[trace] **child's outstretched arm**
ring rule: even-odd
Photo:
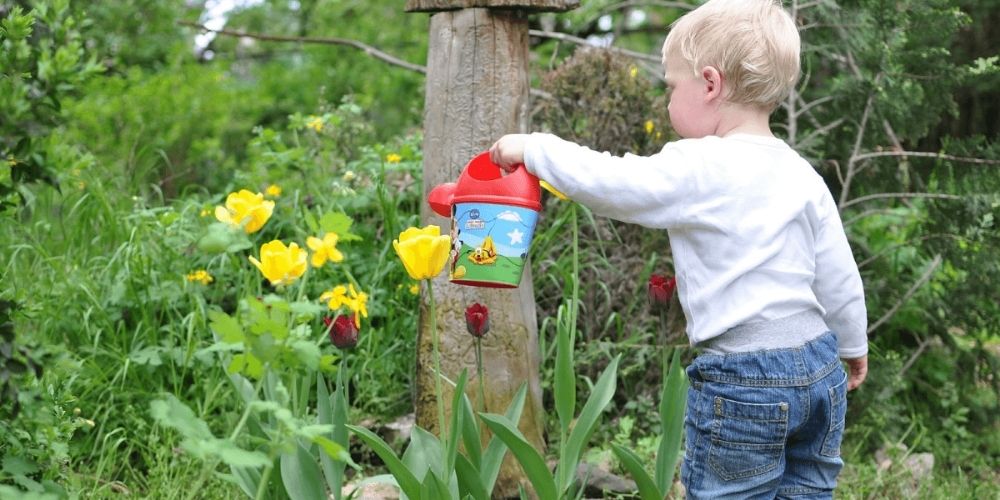
[[[863,382],[867,374],[867,313],[861,277],[846,237],[838,210],[831,196],[827,193],[820,208],[823,213],[816,243],[815,277],[812,288],[818,300],[825,310],[825,322],[837,334],[840,357],[849,365],[848,390],[852,390]]]
[[[606,153],[600,153],[549,134],[505,134],[490,149],[492,161],[509,172],[522,162],[529,171],[544,180],[575,201],[589,207],[595,214],[654,228],[668,228],[684,216],[684,211],[693,194],[691,173],[696,171],[690,154],[670,143],[660,153],[647,157],[628,154],[618,157]]]

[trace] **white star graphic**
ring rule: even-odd
[[[523,233],[519,231],[516,227],[512,232],[506,234],[510,239],[510,245],[512,246],[522,244]]]

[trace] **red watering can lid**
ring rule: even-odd
[[[467,164],[456,183],[448,183],[437,186],[429,193],[428,202],[435,212],[445,217],[450,217],[452,204],[475,202],[501,204],[519,206],[537,211],[541,211],[541,192],[538,178],[528,172],[522,164],[513,172],[505,176],[502,173],[500,167],[491,161],[488,150],[476,156]]]

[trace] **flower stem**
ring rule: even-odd
[[[432,280],[428,279],[427,284],[430,320],[430,326],[432,341],[435,385],[439,426],[438,433],[444,450],[449,449],[446,442],[445,421],[445,414],[441,376],[438,331],[437,332],[436,311]],[[444,467],[442,467],[442,473],[444,473]]]
[[[479,384],[479,390],[480,412],[486,412],[486,402],[484,380],[484,371],[482,359],[481,338],[477,337],[475,340],[476,354],[477,373]]]

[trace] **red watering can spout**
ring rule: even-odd
[[[428,202],[433,211],[443,217],[451,217],[451,211],[452,201],[457,184],[455,183],[446,183],[439,185],[432,189],[428,195]]]

